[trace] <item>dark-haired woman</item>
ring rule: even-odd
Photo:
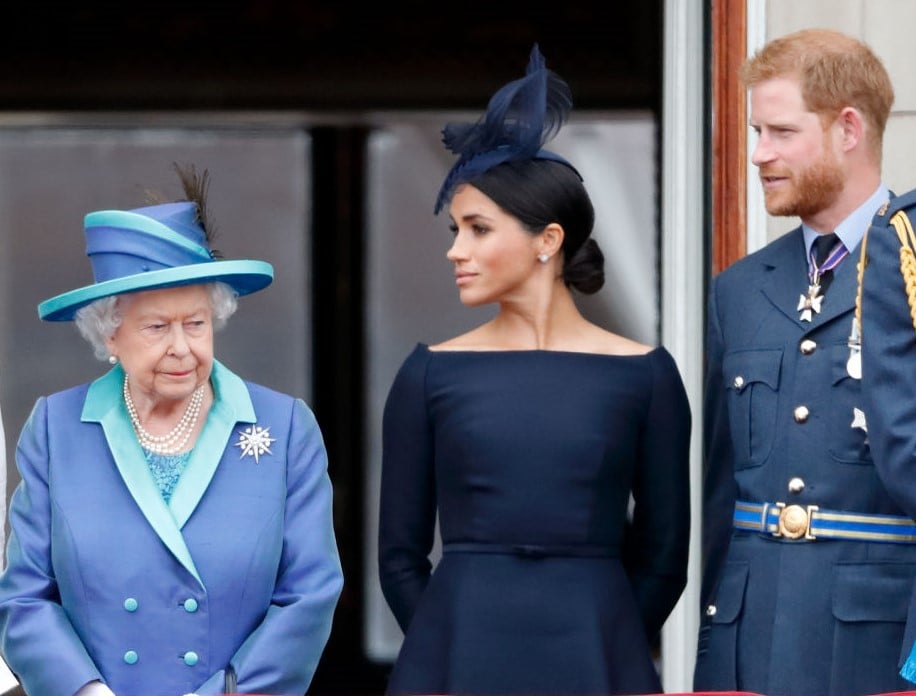
[[[593,293],[603,285],[603,256],[591,234],[595,214],[578,172],[562,157],[540,148],[565,118],[569,103],[565,83],[548,71],[535,47],[526,77],[504,87],[490,101],[487,118],[472,126],[446,126],[445,143],[462,157],[445,179],[435,211],[447,205],[455,240],[446,255],[452,265],[461,301],[467,306],[498,305],[496,317],[467,333],[435,345],[417,344],[398,372],[385,405],[379,551],[381,588],[406,637],[388,683],[389,694],[636,694],[662,691],[650,646],[685,587],[689,528],[688,456],[691,415],[682,381],[670,353],[614,334],[586,320],[576,307],[572,290]],[[430,559],[438,519],[444,556],[433,571]]]

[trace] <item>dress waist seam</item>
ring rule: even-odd
[[[616,558],[620,556],[619,547],[607,545],[582,545],[578,544],[558,545],[522,544],[478,542],[455,542],[443,544],[443,553],[475,553],[512,555],[526,557],[572,557],[595,558]]]

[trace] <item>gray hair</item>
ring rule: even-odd
[[[95,301],[79,309],[75,314],[74,320],[79,333],[92,345],[95,357],[101,360],[107,360],[109,354],[105,339],[114,335],[122,320],[118,301],[119,295],[112,295]],[[214,282],[205,284],[210,296],[210,303],[213,316],[213,326],[215,331],[222,329],[237,309],[237,294],[227,283]]]

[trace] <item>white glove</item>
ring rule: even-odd
[[[98,680],[94,680],[86,684],[77,691],[73,696],[116,696],[107,685]]]

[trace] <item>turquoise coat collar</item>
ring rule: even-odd
[[[150,473],[145,457],[134,432],[122,396],[124,373],[119,364],[90,385],[81,416],[82,422],[97,422],[101,424],[118,470],[131,495],[154,530],[179,561],[203,585],[181,532],[206,490],[228,445],[233,430],[237,423],[255,423],[256,418],[249,392],[242,379],[214,360],[211,378],[215,398],[187,465],[168,505],[164,500]]]

